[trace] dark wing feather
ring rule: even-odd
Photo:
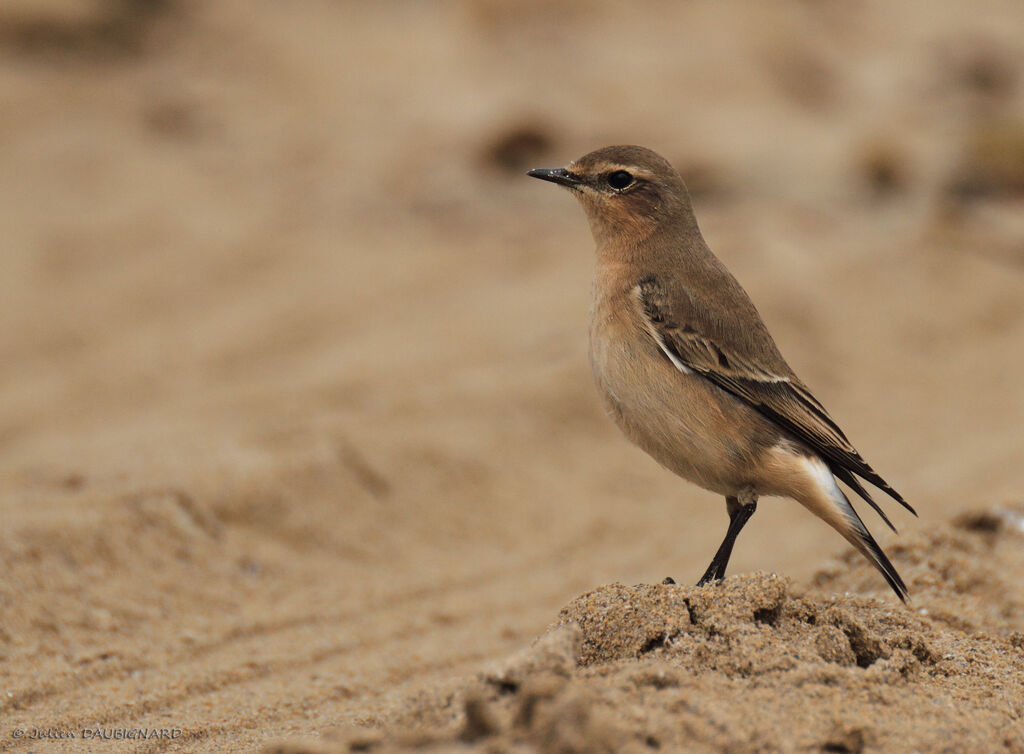
[[[881,489],[914,515],[916,511],[867,464],[824,408],[796,376],[787,370],[763,368],[750,357],[730,351],[701,332],[696,322],[679,322],[668,309],[668,301],[654,280],[647,279],[637,286],[636,293],[650,331],[668,357],[675,363],[698,374],[747,403],[805,444],[825,460],[833,474],[847,484],[873,508],[892,529],[892,524],[854,475],[858,476]]]

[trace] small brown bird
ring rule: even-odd
[[[863,486],[862,479],[878,487],[915,515],[914,509],[867,464],[820,403],[786,363],[748,295],[709,248],[700,232],[683,179],[667,160],[652,151],[639,146],[612,146],[592,152],[563,168],[530,170],[528,175],[569,188],[584,207],[598,249],[590,328],[590,357],[593,374],[608,411],[626,436],[666,468],[706,489],[724,495],[730,522],[725,538],[698,585],[723,578],[737,536],[753,514],[760,496],[790,496],[834,528],[878,569],[902,601],[907,601],[907,587],[835,481],[837,477],[866,501],[895,532],[892,523]]]

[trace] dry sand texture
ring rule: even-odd
[[[683,621],[678,604],[706,599],[686,588],[594,589],[600,584],[696,580],[725,530],[722,501],[670,476],[616,434],[588,382],[584,340],[592,244],[574,202],[522,176],[527,167],[558,165],[604,143],[641,142],[669,156],[687,175],[708,240],[753,295],[785,354],[875,466],[924,514],[920,522],[897,515],[903,539],[884,538],[927,616],[901,610],[876,576],[845,556],[842,541],[792,503],[766,501],[737,545],[732,573],[778,572],[730,581],[724,639],[709,636],[699,609],[636,660],[615,623],[584,623],[601,641],[563,652],[563,679],[530,694],[581,716],[623,694],[607,740],[742,747],[787,740],[778,720],[806,721],[791,741],[843,751],[927,739],[939,703],[956,751],[993,745],[996,724],[1008,726],[1005,748],[1020,747],[1019,660],[1021,546],[1010,531],[984,535],[942,524],[966,510],[1011,510],[1024,496],[1024,10],[1019,2],[694,3],[378,2],[226,0],[4,0],[0,15],[0,750],[254,751],[269,742],[314,737],[335,727],[429,722],[444,746],[479,668],[530,644],[568,603],[569,616],[632,600],[642,621]],[[492,700],[498,686],[468,701],[494,724],[476,746],[539,747],[520,691]],[[179,728],[180,738],[143,744],[13,740],[14,728],[76,730]],[[792,665],[748,656],[775,632],[791,647]],[[863,669],[839,636],[864,636],[878,658]],[[830,557],[829,577],[807,581]],[[764,709],[780,688],[786,707]]]
[[[655,751],[736,752],[977,752],[1024,752],[1024,593],[1019,576],[1024,565],[1024,509],[977,512],[912,535],[896,549],[917,591],[914,609],[835,592],[859,588],[871,567],[853,562],[815,577],[815,589],[797,589],[784,577],[760,574],[730,577],[721,585],[699,588],[674,585],[606,586],[583,595],[562,610],[557,623],[529,649],[486,667],[475,680],[453,694],[414,698],[400,718],[406,730],[388,734],[351,728],[329,732],[317,747],[294,743],[278,747],[280,752],[429,751],[651,752]]]

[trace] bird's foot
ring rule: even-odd
[[[716,572],[713,572],[715,565],[713,564],[711,569],[700,578],[696,585],[698,587],[702,587],[712,583],[721,582],[724,578],[724,573],[720,575]]]

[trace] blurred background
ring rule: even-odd
[[[644,2],[229,0],[6,0],[0,7],[0,507],[1,715],[12,724],[176,724],[189,734],[178,742],[241,749],[272,736],[316,732],[343,722],[378,723],[413,689],[435,694],[450,679],[530,641],[575,594],[608,582],[695,581],[718,545],[727,521],[722,500],[675,478],[618,436],[590,383],[585,341],[593,247],[582,213],[568,195],[523,176],[528,168],[558,166],[607,143],[641,143],[667,156],[687,178],[707,241],[749,291],[788,358],[868,459],[931,522],[972,507],[1020,500],[1024,492],[1024,9],[1020,2]],[[737,545],[732,570],[771,570],[804,580],[845,544],[790,501],[767,501]],[[879,578],[864,593],[888,591]]]

